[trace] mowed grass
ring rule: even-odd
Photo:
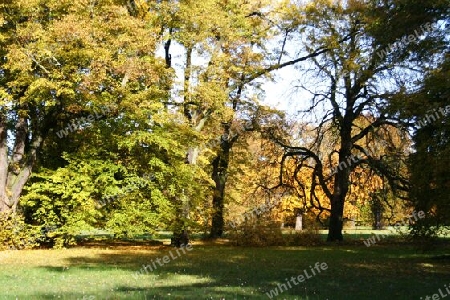
[[[440,288],[444,291],[444,284],[450,285],[450,260],[445,254],[446,248],[423,255],[410,245],[399,246],[379,245],[369,247],[355,245],[351,246],[290,247],[246,248],[225,245],[193,243],[193,250],[174,259],[153,271],[135,278],[134,274],[145,265],[172,252],[173,256],[178,256],[173,248],[165,246],[152,247],[132,246],[112,248],[105,247],[56,250],[5,251],[0,253],[0,299],[147,299],[270,299],[265,293],[292,278],[302,274],[317,262],[328,264],[328,269],[305,281],[280,294],[276,299],[416,299],[437,293]]]

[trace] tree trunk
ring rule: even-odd
[[[180,196],[179,203],[177,203],[176,214],[173,226],[173,235],[171,239],[171,245],[178,247],[188,244],[189,240],[188,225],[186,221],[189,217],[189,199],[186,199],[184,194]],[[189,92],[190,84],[192,61],[192,48],[187,48],[186,59],[186,65],[184,77],[184,115],[191,123],[195,123],[195,119],[188,107]],[[195,165],[197,160],[198,152],[198,148],[189,148],[186,157],[186,164]],[[171,65],[171,57],[169,53],[170,45],[170,39],[165,45],[166,61],[166,67],[169,67],[169,62]],[[200,131],[205,121],[201,121],[195,128]],[[173,32],[171,28],[169,32]]]
[[[349,187],[350,170],[352,169],[351,160],[351,128],[344,128],[341,132],[341,148],[339,152],[339,163],[337,169],[336,169],[334,189],[331,201],[331,211],[329,229],[327,240],[328,242],[343,241],[343,236],[342,232],[343,226],[343,218],[345,199],[347,195]],[[351,127],[351,123],[348,123]]]
[[[212,174],[212,178],[215,183],[212,205],[213,206],[212,223],[210,235],[211,238],[217,238],[222,236],[224,228],[224,215],[223,217],[225,191],[225,187],[227,179],[227,174],[229,163],[229,155],[232,144],[228,139],[228,134],[224,134],[225,139],[222,139],[221,144],[221,151],[213,161],[212,163],[213,169]],[[226,133],[228,133],[228,129],[226,129]]]
[[[42,146],[44,140],[50,129],[56,127],[56,110],[51,110],[39,124],[35,124],[25,117],[18,117],[15,125],[14,138],[14,145],[12,149],[12,155],[8,157],[7,118],[5,113],[0,112],[0,212],[12,213],[16,212],[23,189],[31,175],[33,166],[37,160],[38,153]],[[21,107],[25,110],[28,107]]]
[[[11,208],[7,190],[6,189],[6,185],[8,174],[8,159],[7,138],[6,116],[0,113],[0,212],[9,212]]]
[[[218,171],[221,159],[220,154],[213,162],[213,168],[212,177],[215,183],[212,202],[213,211],[212,218],[212,223],[210,235],[211,238],[217,238],[223,235],[224,220],[223,217],[224,201],[225,187],[226,179],[226,175]]]
[[[342,241],[343,239],[342,231],[343,225],[344,198],[342,195],[334,194],[331,203],[331,213],[327,241],[331,242],[336,241]]]
[[[37,156],[37,150],[41,145],[43,139],[39,136],[34,138],[31,143],[29,151],[26,153],[28,157],[25,156],[25,152],[28,129],[27,120],[24,118],[19,118],[16,125],[16,137],[11,160],[8,156],[6,117],[2,114],[0,117],[0,212],[8,213],[12,213],[16,211],[21,193],[26,183],[31,175],[31,171]]]
[[[24,166],[17,170],[6,172],[6,182],[4,179],[4,173],[2,169],[2,174],[0,184],[0,212],[12,213],[16,212],[23,189],[26,183],[30,177],[32,172],[32,167],[35,160],[33,159]],[[9,167],[14,169],[14,165]]]

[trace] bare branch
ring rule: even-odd
[[[379,117],[373,122],[369,125],[363,129],[356,135],[352,137],[352,143],[355,143],[366,136],[367,134],[373,130],[373,129],[378,128],[383,125],[390,125],[395,127],[397,124],[388,120],[383,117]]]

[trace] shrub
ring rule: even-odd
[[[409,227],[410,230],[408,238],[411,241],[416,245],[416,247],[424,252],[436,249],[441,245],[439,236],[446,237],[450,234],[445,229],[444,222],[447,222],[443,218],[439,218],[437,215],[432,212],[428,212],[428,213],[424,219],[420,219]]]
[[[247,218],[241,223],[237,225],[228,221],[228,224],[234,224],[234,225],[227,229],[229,233],[228,237],[229,237],[232,243],[238,246],[300,246],[321,245],[325,243],[319,233],[322,226],[313,215],[305,215],[303,219],[303,225],[306,230],[300,231],[291,230],[288,234],[283,234],[281,228],[281,223],[274,221],[269,214],[264,214],[259,216]]]
[[[292,231],[292,230],[287,234],[284,235],[284,239],[286,247],[287,246],[312,246],[325,244],[317,229],[312,229],[311,228],[301,231]]]
[[[243,223],[239,224],[232,229],[229,236],[230,240],[237,246],[275,246],[284,245],[283,237],[281,230],[281,223],[273,221],[269,219],[264,221],[262,218],[253,218],[245,221]]]
[[[30,249],[34,247],[39,246],[39,242],[41,238],[41,236],[39,232],[39,228],[29,225],[24,222],[24,219],[21,215],[8,213],[0,213],[0,250],[15,250]]]

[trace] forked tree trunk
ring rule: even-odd
[[[29,149],[25,156],[28,127],[26,118],[19,118],[16,125],[16,138],[12,158],[8,157],[7,137],[6,116],[2,114],[0,117],[0,212],[8,213],[12,213],[16,211],[19,201],[20,196],[26,183],[31,175],[32,168],[36,159],[37,150],[40,146],[42,142],[41,136],[34,137],[29,145]]]

